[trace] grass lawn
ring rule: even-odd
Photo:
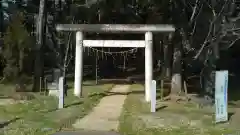
[[[113,84],[94,85],[92,82],[93,85],[83,86],[83,98],[78,98],[73,96],[73,91],[72,89],[68,91],[68,95],[65,99],[65,103],[66,107],[60,110],[57,109],[58,105],[58,98],[49,96],[45,96],[38,94],[33,94],[35,98],[31,100],[25,101],[24,102],[6,105],[0,105],[0,134],[9,135],[48,135],[56,132],[62,130],[72,130],[72,125],[76,119],[80,118],[89,113],[93,107],[97,104],[104,95],[103,93],[109,90],[113,87]],[[7,93],[9,94],[9,90],[13,87],[9,86],[0,85],[0,97]],[[1,123],[7,123],[2,125]]]
[[[139,85],[132,85],[132,93],[128,95],[128,96],[125,102],[124,109],[121,116],[120,120],[120,124],[119,131],[124,135],[237,135],[237,130],[235,129],[239,128],[239,123],[234,125],[227,123],[217,125],[213,123],[214,119],[214,108],[210,109],[210,108],[206,109],[206,108],[202,109],[198,108],[192,103],[177,103],[163,102],[157,101],[157,108],[158,108],[156,113],[150,113],[150,105],[145,102],[143,86]],[[234,128],[235,125],[237,128]]]

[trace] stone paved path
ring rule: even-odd
[[[126,95],[120,93],[125,93],[129,91],[130,85],[117,85],[109,92],[116,93],[109,96],[104,97],[100,102],[93,110],[92,112],[83,118],[79,120],[77,120],[73,127],[77,129],[89,130],[98,131],[117,131],[119,123],[119,121],[118,120],[121,113],[124,102],[126,98]]]
[[[121,135],[119,134],[118,133],[109,131],[110,132],[102,131],[77,131],[75,132],[64,132],[53,134],[54,135]]]

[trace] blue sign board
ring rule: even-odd
[[[215,123],[224,122],[228,121],[228,93],[227,95],[228,91],[228,71],[216,71],[215,80],[215,102],[216,112]]]

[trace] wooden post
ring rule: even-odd
[[[47,84],[48,86],[47,82],[47,78],[45,76],[44,83],[44,95],[47,95]]]
[[[95,61],[96,59],[95,63],[96,61],[95,65],[96,63],[95,72],[95,80],[96,78],[95,83],[97,86],[98,82],[98,57],[96,55]]]
[[[42,78],[41,76],[39,82],[40,80],[39,85],[40,89],[39,87],[41,93],[42,91]]]
[[[162,78],[161,81],[161,100],[163,100],[164,94],[164,78]]]

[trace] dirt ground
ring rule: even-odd
[[[200,108],[197,104],[189,102],[178,103],[169,101],[167,102],[163,102],[159,101],[157,105],[157,113],[153,114],[145,114],[139,115],[139,119],[141,119],[145,124],[149,128],[158,128],[163,129],[168,131],[175,130],[183,128],[186,128],[194,130],[199,134],[203,134],[212,130],[215,131],[227,131],[225,130],[237,131],[240,129],[239,125],[240,121],[240,108],[235,108],[232,106],[229,107],[229,120],[228,122],[216,124],[215,121],[215,110],[214,106],[204,106]]]
[[[187,102],[187,101],[178,102],[172,101],[163,101],[159,99],[157,101],[157,109],[155,113],[150,113],[150,105],[144,101],[144,91],[142,86],[135,85],[131,88],[132,92],[128,97],[125,103],[125,112],[122,117],[121,123],[125,123],[120,126],[121,132],[125,133],[129,133],[141,135],[157,135],[161,134],[165,135],[227,135],[240,133],[240,129],[239,125],[240,121],[240,112],[239,105],[235,104],[238,102],[233,103],[229,101],[228,109],[229,117],[229,122],[215,124],[215,109],[214,105],[208,105],[200,106],[196,103],[191,101]]]

